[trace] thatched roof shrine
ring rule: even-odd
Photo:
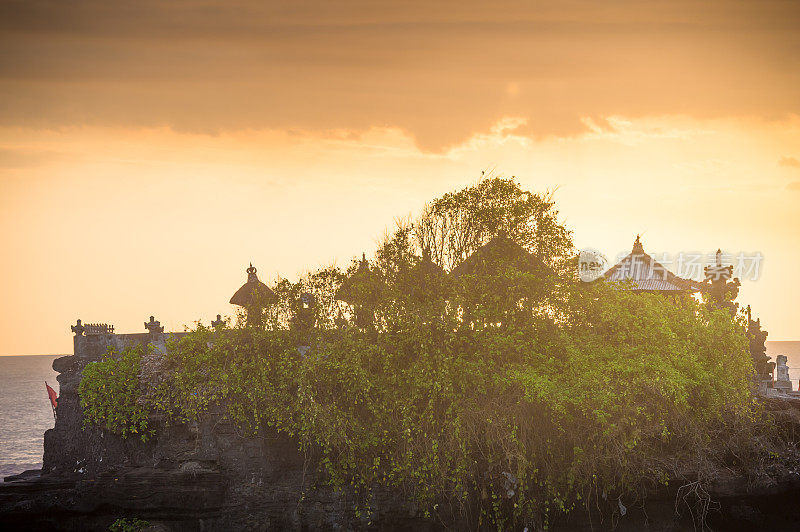
[[[256,274],[257,270],[251,263],[249,267],[246,271],[248,275],[247,282],[237,290],[230,300],[230,303],[244,307],[249,307],[253,305],[264,306],[275,301],[277,297],[273,291],[265,284],[259,280]]]
[[[356,272],[345,280],[335,294],[335,299],[343,301],[352,305],[362,305],[374,303],[378,298],[378,292],[380,287],[379,280],[376,275],[370,268],[364,254],[362,254],[362,258]]]
[[[505,235],[498,235],[481,247],[451,271],[451,275],[456,278],[465,275],[492,274],[505,268],[512,267],[522,272],[533,274],[542,274],[549,271],[548,267],[537,257]]]

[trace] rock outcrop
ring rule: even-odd
[[[361,528],[380,523],[382,527],[437,528],[435,523],[416,518],[415,511],[397,494],[377,491],[373,503],[374,512],[356,516],[353,494],[316,486],[314,458],[302,456],[295,441],[272,430],[265,430],[256,436],[246,437],[219,412],[212,412],[199,423],[165,426],[158,431],[156,437],[145,442],[138,438],[125,439],[94,426],[84,426],[77,390],[84,366],[97,357],[66,356],[55,360],[52,367],[59,373],[60,392],[57,423],[44,434],[45,446],[42,470],[8,478],[0,487],[0,524],[37,528],[76,530],[105,530],[118,518],[133,517],[159,523],[173,530],[346,529]]]
[[[197,423],[163,427],[152,440],[125,439],[93,426],[84,427],[77,391],[84,366],[96,357],[68,356],[54,361],[61,389],[56,426],[45,434],[44,469],[17,476],[0,485],[0,527],[58,530],[105,530],[119,518],[140,518],[167,530],[280,530],[353,529],[432,530],[474,527],[456,508],[440,509],[441,515],[426,520],[399,494],[376,489],[369,512],[355,512],[356,500],[347,490],[337,491],[316,482],[314,457],[301,455],[295,441],[270,429],[249,437],[239,433],[221,412],[212,412]],[[555,524],[554,529],[573,530],[608,529],[613,525],[619,530],[680,530],[697,525],[697,514],[705,512],[706,522],[717,529],[760,530],[794,530],[800,521],[800,465],[786,459],[754,478],[733,472],[719,475],[716,481],[703,486],[690,483],[650,495],[645,504],[629,502],[624,512],[606,513],[604,522],[598,523],[598,514],[578,510]],[[794,435],[800,427],[800,400],[769,400],[766,405]]]

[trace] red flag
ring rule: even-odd
[[[57,406],[57,395],[54,389],[48,385],[45,380],[45,383],[48,395],[53,409],[55,410]]]

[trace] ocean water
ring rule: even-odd
[[[0,481],[6,476],[41,467],[43,450],[43,435],[46,430],[53,427],[54,421],[52,410],[45,386],[45,380],[58,394],[59,386],[56,380],[56,373],[51,366],[54,359],[61,355],[41,355],[37,356],[0,356]]]

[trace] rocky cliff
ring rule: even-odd
[[[84,366],[98,356],[88,356],[68,356],[57,359],[52,366],[59,374],[60,391],[57,424],[45,434],[44,466],[41,472],[27,472],[0,485],[0,525],[29,529],[104,530],[118,518],[140,518],[167,530],[371,529],[414,530],[475,527],[458,508],[444,508],[437,517],[425,519],[399,494],[376,489],[369,513],[356,513],[354,494],[317,484],[315,457],[302,455],[293,441],[286,436],[266,430],[254,437],[245,437],[218,412],[205,416],[200,423],[164,427],[147,443],[135,438],[124,439],[95,427],[84,427],[77,391]],[[800,463],[788,449],[785,456],[756,475],[723,470],[712,483],[693,484],[691,472],[670,490],[656,491],[644,501],[610,501],[606,509],[578,510],[555,524],[556,529],[680,530],[700,525],[699,516],[716,529],[795,530],[800,518]],[[770,399],[766,407],[775,412],[790,441],[800,435],[800,400]]]
[[[0,523],[43,529],[106,530],[117,518],[134,517],[157,523],[175,530],[364,528],[371,525],[414,528],[436,528],[436,524],[416,519],[414,509],[404,504],[398,494],[377,491],[373,514],[355,517],[353,495],[315,486],[313,457],[302,456],[293,440],[268,429],[253,437],[245,437],[219,413],[212,413],[198,423],[162,427],[155,438],[144,442],[137,438],[124,439],[94,426],[84,426],[77,392],[83,368],[98,356],[67,356],[54,360],[53,367],[59,374],[60,393],[56,426],[45,433],[42,472],[30,472],[11,478],[0,486]]]

